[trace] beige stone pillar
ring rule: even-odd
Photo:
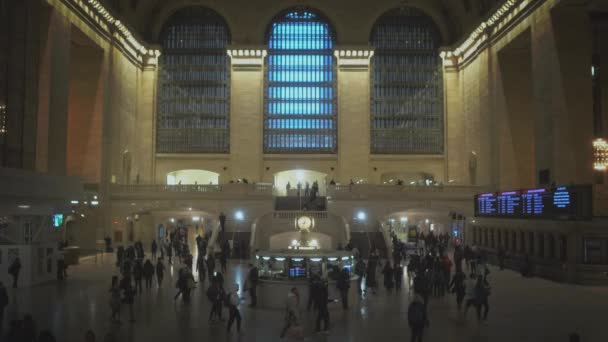
[[[551,11],[551,15],[535,22],[532,28],[532,66],[534,99],[533,106],[537,123],[536,127],[537,145],[536,153],[538,169],[551,169],[551,179],[560,184],[574,182],[579,183],[592,182],[592,151],[591,142],[593,137],[590,62],[591,64],[591,41],[589,17],[585,9],[572,6],[562,6]],[[587,88],[590,91],[580,91]]]
[[[39,65],[41,29],[45,23],[44,9],[40,1],[32,0],[2,2],[3,11],[6,19],[3,23],[2,38],[3,59],[5,69],[0,72],[4,74],[0,78],[4,83],[1,89],[6,98],[0,99],[6,106],[6,134],[3,148],[0,152],[0,165],[14,168],[35,169],[36,131],[37,96],[39,75],[38,71]]]
[[[263,101],[264,79],[264,59],[266,55],[266,50],[258,49],[247,49],[231,48],[227,51],[231,59],[231,99],[230,105],[231,109],[230,118],[230,164],[228,172],[233,180],[239,178],[246,178],[250,181],[261,182],[263,159]]]
[[[370,175],[370,75],[369,64],[374,52],[368,49],[339,49],[335,51],[338,68],[338,152],[338,179],[344,184],[348,184],[351,179],[369,181]]]
[[[68,18],[57,11],[52,11],[49,27],[49,36],[47,44],[49,53],[49,80],[48,139],[48,172],[52,174],[63,175],[66,173],[66,165],[68,114],[69,80],[70,70],[70,57],[71,25]]]
[[[444,66],[443,72],[444,106],[445,140],[444,149],[446,169],[446,176],[445,183],[464,184],[469,183],[468,171],[469,165],[464,143],[465,139],[465,126],[466,122],[462,107],[459,71],[455,65],[456,61],[454,57],[446,52],[441,54]]]
[[[154,183],[155,175],[155,147],[156,140],[155,136],[156,132],[156,117],[157,77],[158,73],[157,66],[158,60],[157,56],[146,56],[148,60],[143,69],[139,86],[138,109],[139,113],[138,118],[138,129],[137,150],[139,154],[139,168],[138,166],[139,182],[142,184],[149,184]]]

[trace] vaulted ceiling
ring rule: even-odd
[[[104,0],[105,4],[109,7],[125,22],[142,36],[146,40],[152,43],[157,41],[160,29],[170,14],[181,8],[189,6],[208,6],[224,16],[230,26],[235,43],[244,44],[259,44],[263,38],[256,39],[260,27],[264,27],[276,12],[291,6],[312,6],[326,13],[338,28],[339,37],[344,37],[340,44],[359,44],[368,37],[369,33],[361,37],[378,16],[392,8],[407,6],[414,6],[425,10],[437,23],[443,33],[445,46],[451,44],[459,40],[479,24],[492,10],[500,5],[504,0],[344,0],[334,0],[330,2],[322,0],[173,0]],[[343,32],[340,36],[340,28]]]

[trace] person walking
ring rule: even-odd
[[[474,306],[479,313],[479,305],[477,302],[476,291],[477,277],[475,273],[471,273],[469,277],[465,281],[465,307],[464,312],[465,318],[467,313],[470,306]]]
[[[5,309],[8,305],[9,301],[7,290],[3,283],[1,281],[0,284],[0,336],[3,336],[4,316]]]
[[[143,275],[145,282],[146,289],[151,289],[152,285],[152,280],[155,272],[155,268],[153,264],[151,263],[150,259],[147,259],[143,267]]]
[[[257,304],[257,288],[259,277],[259,272],[257,266],[256,268],[253,264],[249,264],[250,267],[247,280],[248,284],[248,289],[250,294],[251,300],[250,307],[255,307]]]
[[[229,313],[229,317],[227,325],[227,332],[229,333],[234,322],[236,321],[237,325],[237,333],[241,333],[241,320],[242,320],[240,312],[238,306],[240,303],[241,299],[238,294],[239,290],[239,285],[237,282],[235,285],[234,292],[229,292],[226,296],[226,304],[228,308]]]
[[[396,291],[400,291],[402,287],[403,273],[403,268],[400,264],[396,264],[393,270],[394,279],[395,281],[395,285]]]
[[[156,240],[153,240],[151,246],[151,248],[152,260],[156,260],[157,257],[158,247]]]
[[[133,269],[133,277],[135,284],[135,292],[141,294],[142,292],[142,286],[143,268],[142,261],[140,260],[136,260]]]
[[[211,308],[209,316],[209,323],[215,322],[216,318],[222,322],[222,309],[221,305],[222,299],[222,291],[218,281],[211,281],[209,287],[206,292],[207,297],[211,303]]]
[[[506,251],[503,245],[501,243],[498,248],[498,252],[497,254],[499,263],[499,267],[501,271],[504,270],[505,267]]]
[[[111,318],[112,322],[116,323],[120,323],[120,318],[121,296],[121,290],[119,286],[118,277],[113,275],[110,291],[109,289],[111,299],[110,297]]]
[[[328,285],[327,280],[323,280],[323,282],[315,293],[314,300],[317,311],[316,328],[315,332],[325,332],[325,333],[329,331],[330,318],[328,308]],[[325,329],[321,330],[321,321],[325,322],[324,323],[324,328]]]
[[[347,268],[343,268],[338,277],[336,285],[340,293],[343,309],[346,310],[348,309],[348,293],[350,286],[350,276],[349,272]]]
[[[415,295],[413,300],[410,304],[408,308],[408,323],[411,330],[411,342],[422,342],[424,331],[429,325],[429,321],[427,313],[427,308],[422,299],[420,295]]]
[[[208,278],[211,280],[213,278],[215,269],[215,259],[211,253],[207,256],[206,265],[207,263],[207,268]]]
[[[173,254],[172,245],[170,243],[166,243],[165,248],[168,259],[169,264],[172,264],[172,260]]]
[[[222,233],[226,232],[225,231],[226,215],[222,212],[220,212],[219,219],[221,230]]]
[[[475,288],[475,292],[477,307],[477,312],[478,320],[486,321],[488,316],[489,308],[489,304],[488,300],[490,293],[490,287],[486,280],[482,277],[478,277],[477,282]],[[483,307],[483,316],[481,311]]]
[[[222,245],[220,256],[220,262],[221,272],[225,274],[227,273],[227,260],[230,252],[230,248],[228,240],[225,240],[223,244]]]
[[[19,275],[21,269],[21,265],[20,258],[18,257],[17,256],[10,266],[8,270],[8,272],[13,278],[13,288],[17,288],[18,287],[18,283]]]
[[[129,322],[133,323],[135,322],[134,309],[133,304],[134,306],[134,299],[136,292],[135,288],[132,286],[131,281],[127,282],[125,287],[123,290],[123,302],[128,305],[129,309],[129,315],[130,319]]]
[[[376,279],[376,269],[378,262],[378,258],[374,251],[371,255],[370,255],[367,267],[366,280],[366,287],[367,289],[371,289],[374,294],[376,293],[377,284]]]
[[[363,259],[359,258],[356,263],[355,266],[355,273],[358,278],[357,279],[357,292],[360,296],[362,293],[362,282],[366,272],[366,265]]]
[[[199,278],[199,282],[204,282],[206,278],[206,266],[205,268],[206,263],[203,254],[199,254],[196,265],[196,270],[198,274]]]
[[[452,293],[456,295],[457,306],[459,311],[460,311],[462,307],[462,303],[465,296],[465,280],[466,276],[462,270],[457,270],[452,279],[448,287]]]
[[[165,266],[162,262],[162,258],[159,258],[157,261],[156,268],[156,272],[157,282],[158,288],[160,288],[164,277]]]
[[[286,301],[286,308],[285,312],[284,325],[281,331],[280,336],[282,338],[286,337],[300,339],[303,337],[303,329],[300,323],[300,315],[299,306],[300,298],[299,293],[296,287],[292,287],[289,292]]]
[[[393,287],[393,281],[394,277],[393,273],[393,269],[391,266],[389,261],[387,260],[384,267],[382,272],[384,277],[384,285],[387,292],[391,292]]]

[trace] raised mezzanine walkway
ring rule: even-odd
[[[68,281],[62,284],[53,283],[10,291],[11,301],[6,313],[6,321],[26,313],[32,313],[39,329],[51,329],[60,341],[81,341],[87,328],[93,329],[101,341],[104,334],[111,329],[117,332],[119,341],[140,342],[163,341],[279,341],[278,334],[283,321],[282,312],[262,309],[251,310],[245,304],[241,306],[244,335],[226,335],[224,325],[206,323],[210,306],[201,287],[195,290],[191,303],[173,302],[175,280],[169,278],[172,272],[169,268],[162,289],[144,290],[144,294],[136,299],[136,324],[126,323],[127,313],[123,307],[123,325],[114,325],[109,322],[108,290],[111,276],[116,272],[112,257],[106,255],[105,262],[84,261],[82,265],[70,268]],[[499,271],[493,268],[490,277],[493,289],[490,299],[491,310],[487,324],[478,324],[472,310],[466,320],[456,310],[454,296],[447,296],[442,299],[432,299],[430,303],[430,325],[424,341],[501,342],[526,341],[566,341],[569,331],[578,331],[585,341],[608,341],[608,332],[605,328],[605,309],[608,305],[608,287],[585,287],[555,283],[538,278],[526,279],[510,271]],[[409,341],[407,322],[408,289],[404,287],[401,293],[387,294],[383,288],[376,294],[351,304],[351,309],[344,313],[337,303],[331,306],[331,333],[327,335],[312,335],[312,314],[303,313],[308,341]],[[245,270],[245,264],[231,264],[227,284],[231,284],[236,280],[242,283],[240,272]],[[306,293],[301,295],[302,308],[307,299]],[[383,279],[378,275],[380,285]]]

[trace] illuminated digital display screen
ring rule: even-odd
[[[54,214],[52,217],[52,223],[53,227],[58,228],[62,226],[63,224],[64,219],[64,215],[62,214]]]
[[[305,269],[305,268],[298,267],[294,267],[289,269],[289,276],[293,278],[305,277],[306,274]]]
[[[550,189],[542,188],[479,194],[475,196],[475,216],[482,217],[523,218],[566,219],[589,219],[592,217],[591,194],[591,186],[583,185],[575,185],[573,186],[561,186]]]

